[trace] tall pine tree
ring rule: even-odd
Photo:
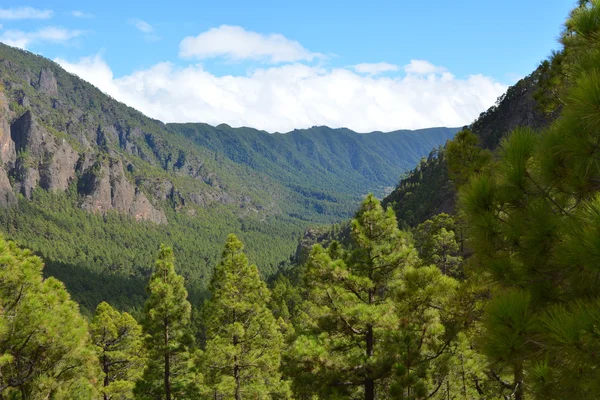
[[[377,199],[370,194],[364,201],[356,217],[352,222],[352,235],[355,247],[352,251],[346,251],[334,242],[327,250],[318,245],[314,245],[308,261],[304,278],[309,300],[306,304],[306,322],[291,351],[291,374],[296,375],[295,384],[298,390],[305,389],[305,393],[317,392],[324,397],[354,397],[360,395],[367,400],[373,400],[383,381],[391,375],[392,365],[398,360],[390,350],[388,340],[398,325],[393,293],[406,266],[417,263],[416,251],[409,246],[407,237],[398,230],[395,215],[391,209],[384,211]]]
[[[600,146],[600,1],[582,1],[571,15],[562,38],[563,50],[562,72],[568,76],[560,90],[563,105],[561,115],[554,125],[540,133],[524,128],[515,130],[502,143],[497,161],[489,171],[475,176],[461,191],[460,202],[467,218],[470,231],[469,244],[475,251],[475,259],[491,283],[493,298],[487,309],[482,346],[491,362],[499,381],[505,383],[508,394],[519,400],[529,397],[583,399],[596,398],[600,388],[600,376],[597,359],[600,292],[598,284],[600,244]]]
[[[43,265],[40,259],[26,250],[21,250],[13,243],[0,239],[0,343],[0,398],[41,399],[45,398],[60,399],[87,399],[95,397],[97,377],[101,375],[97,367],[97,359],[90,341],[87,324],[79,312],[78,306],[70,298],[62,283],[53,278],[43,279],[42,274]]]
[[[126,312],[121,313],[113,308],[106,302],[102,302],[97,308],[90,326],[90,332],[95,346],[102,371],[104,375],[102,387],[103,400],[119,399],[124,400],[133,398],[133,390],[136,380],[140,377],[144,367],[144,362],[142,340],[142,328],[132,316]]]
[[[267,306],[270,298],[270,293],[266,285],[260,278],[257,267],[249,264],[241,243],[235,235],[228,236],[221,262],[217,266],[210,284],[211,297],[205,308],[205,325],[207,333],[206,349],[203,355],[203,365],[206,375],[206,383],[212,399],[252,399],[289,398],[289,385],[281,379],[280,368],[283,340],[278,323]]]
[[[191,323],[191,306],[187,298],[187,291],[184,286],[184,279],[175,272],[173,249],[161,245],[159,256],[156,262],[155,270],[151,277],[147,288],[149,295],[145,305],[145,316],[143,322],[144,333],[146,334],[145,345],[148,356],[148,361],[142,378],[138,383],[135,390],[137,397],[144,399],[162,399],[169,400],[190,399],[197,398],[196,388],[201,382],[195,371],[191,354],[193,342],[193,338],[190,327]]]

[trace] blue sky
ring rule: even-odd
[[[269,130],[284,130],[322,124],[345,126],[363,131],[466,124],[483,111],[515,80],[528,74],[556,47],[562,24],[575,2],[567,0],[532,1],[386,1],[193,1],[149,2],[105,0],[101,2],[62,1],[53,4],[47,1],[7,4],[0,7],[0,41],[21,47],[55,60],[68,70],[91,82],[104,91],[152,116],[167,121],[188,120],[253,126]]]

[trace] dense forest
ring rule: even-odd
[[[472,125],[466,127],[402,178],[395,191],[382,201],[372,194],[366,194],[350,222],[308,231],[296,255],[287,265],[273,266],[269,275],[254,262],[263,249],[248,237],[232,234],[210,238],[220,242],[221,255],[204,261],[212,266],[204,287],[192,279],[179,260],[198,256],[178,246],[151,246],[163,239],[145,224],[118,213],[94,214],[72,205],[80,200],[75,187],[57,194],[36,187],[31,200],[16,200],[39,218],[29,225],[41,230],[46,219],[65,224],[86,238],[87,247],[105,269],[94,282],[80,281],[82,294],[89,285],[103,286],[110,301],[75,302],[59,279],[44,276],[44,268],[75,276],[67,263],[44,264],[40,257],[11,240],[0,240],[0,399],[366,399],[516,399],[600,399],[600,291],[599,287],[600,217],[600,0],[581,1],[569,16],[560,39],[561,48]],[[110,273],[119,248],[104,251],[94,243],[118,232],[112,239],[126,243],[140,235],[148,248],[140,272],[145,292]],[[206,240],[195,225],[182,223],[181,228],[164,231],[180,240]],[[510,119],[505,108],[507,98],[537,109],[526,118]],[[1,224],[16,238],[24,225],[8,211]],[[266,249],[274,233],[261,224]],[[112,227],[97,233],[95,218]],[[181,217],[173,209],[165,214],[169,221]],[[195,132],[181,125],[182,135],[193,137]],[[110,285],[122,285],[123,292],[110,292]],[[56,249],[57,255],[78,249]],[[62,232],[49,230],[47,239]],[[122,298],[110,299],[116,293],[126,293]]]

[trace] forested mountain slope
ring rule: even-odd
[[[457,132],[457,129],[445,128],[434,128],[412,131],[376,132],[360,134],[345,128],[333,129],[323,126],[293,131],[283,134],[270,134],[250,128],[232,128],[224,124],[214,127],[204,124],[168,124],[167,128],[171,131],[185,136],[200,145],[239,164],[246,165],[304,194],[322,191],[328,192],[335,191],[350,194],[364,193],[366,187],[370,190],[381,189],[398,178],[398,172],[412,168],[422,155],[429,152],[433,143],[443,143]]]
[[[361,196],[370,191],[381,193],[396,182],[400,173],[413,165],[433,148],[452,138],[457,129],[437,128],[413,132],[406,131],[360,134],[349,130],[320,127],[283,134],[273,134],[246,128],[233,129],[225,125],[214,127],[203,124],[162,124],[107,96],[96,88],[42,57],[0,44],[0,205],[0,225],[3,234],[40,254],[47,263],[46,272],[63,280],[76,299],[91,308],[104,299],[115,299],[118,306],[130,308],[140,304],[143,297],[143,283],[152,269],[154,251],[162,243],[174,246],[184,276],[194,296],[205,288],[227,233],[236,232],[249,246],[251,259],[259,264],[262,274],[270,275],[292,255],[301,232],[311,224],[326,224],[346,218],[354,212]]]
[[[503,137],[517,127],[524,126],[539,129],[546,127],[557,118],[560,108],[549,111],[541,104],[549,94],[545,93],[541,82],[546,80],[547,69],[543,63],[538,69],[509,88],[505,94],[498,98],[497,103],[479,116],[468,128],[479,137],[482,147],[492,150],[496,149]],[[441,147],[433,151],[412,170],[403,177],[392,192],[383,201],[383,205],[392,205],[401,226],[414,226],[441,212],[450,212],[454,207],[456,191],[448,175],[444,148]]]

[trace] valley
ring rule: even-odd
[[[5,236],[31,248],[45,260],[47,273],[65,282],[75,298],[87,309],[93,310],[100,301],[111,299],[125,309],[138,309],[143,302],[145,281],[152,267],[152,249],[158,249],[161,243],[174,246],[184,276],[196,302],[203,300],[212,267],[218,260],[222,243],[229,233],[236,233],[249,245],[251,259],[258,263],[265,279],[289,265],[301,234],[310,226],[341,221],[352,215],[363,196],[370,192],[382,194],[384,188],[395,184],[402,171],[408,170],[433,148],[444,145],[459,129],[437,128],[414,131],[377,132],[360,134],[347,129],[317,127],[280,134],[223,125],[215,127],[204,124],[167,124],[151,119],[105,95],[93,86],[66,72],[52,61],[0,44],[0,76],[3,82],[0,145],[2,152],[0,225]],[[93,285],[98,279],[105,280],[105,285]]]

